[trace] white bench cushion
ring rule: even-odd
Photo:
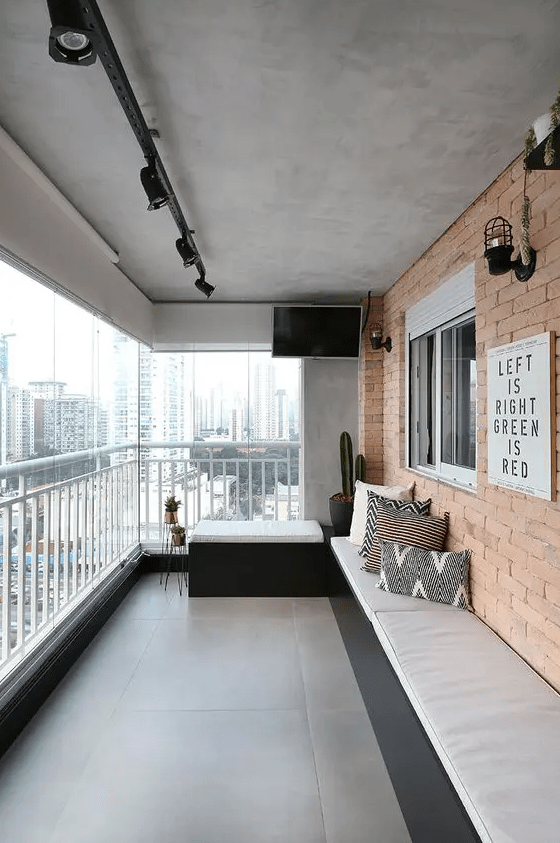
[[[190,542],[217,542],[228,543],[232,542],[247,543],[253,542],[306,543],[315,543],[324,541],[323,533],[319,523],[314,520],[270,521],[224,521],[202,520],[195,526]]]
[[[494,843],[557,843],[560,838],[560,696],[482,622],[472,614],[456,609],[438,614],[415,612],[379,612],[373,615],[372,623],[395,670],[482,840]]]
[[[417,611],[421,612],[460,611],[455,607],[447,604],[437,603],[413,597],[398,595],[383,591],[376,587],[380,579],[380,575],[362,570],[364,558],[359,555],[357,546],[351,543],[348,537],[331,537],[331,546],[339,561],[340,565],[355,596],[370,621],[373,613],[380,611]]]

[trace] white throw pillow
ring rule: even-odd
[[[405,487],[399,486],[388,486],[367,484],[357,480],[355,485],[354,506],[349,538],[350,542],[361,547],[365,536],[367,513],[367,492],[370,491],[386,498],[397,500],[413,500],[414,481]]]

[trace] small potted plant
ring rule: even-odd
[[[165,511],[165,522],[175,524],[178,522],[178,516],[177,511],[182,502],[176,499],[174,495],[170,495],[172,496],[168,496],[164,503]]]
[[[185,536],[186,534],[185,527],[175,524],[171,527],[172,541],[173,546],[183,546],[185,543]]]

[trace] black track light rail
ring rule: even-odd
[[[129,123],[142,150],[144,156],[148,162],[153,160],[164,187],[170,198],[168,206],[182,237],[186,239],[198,256],[194,264],[203,278],[205,274],[205,268],[190,228],[185,218],[151,134],[128,79],[96,0],[88,0],[81,7],[81,12],[84,22],[91,34],[90,38]]]

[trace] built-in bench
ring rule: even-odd
[[[346,537],[331,538],[332,551],[355,597],[368,620],[481,840],[485,843],[559,843],[560,834],[560,696],[473,613],[439,603],[387,593],[375,587],[380,577],[362,570],[363,559]]]
[[[220,521],[202,520],[197,525],[190,540],[188,559],[189,597],[219,596],[282,597],[322,596],[327,594],[327,559],[323,532],[318,522],[309,520],[285,521]]]

